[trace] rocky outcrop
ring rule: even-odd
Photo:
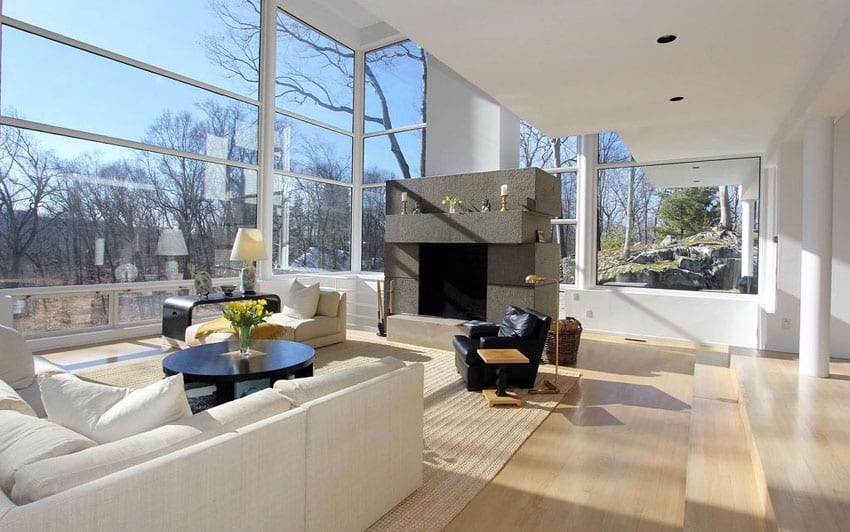
[[[632,251],[625,260],[614,252],[600,252],[599,284],[622,283],[642,285],[647,287],[686,290],[712,289],[717,290],[733,290],[737,288],[741,268],[739,239],[733,232],[725,231],[719,233],[704,232],[679,240],[669,236],[656,246]]]

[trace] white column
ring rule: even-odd
[[[276,25],[277,10],[274,2],[263,2],[262,7],[261,26],[260,104],[259,125],[260,133],[258,143],[260,171],[258,177],[257,207],[258,211],[257,227],[263,232],[264,242],[269,260],[259,261],[257,274],[258,279],[271,279],[273,270],[272,247],[274,196],[274,173],[275,117],[275,89]]]
[[[596,190],[597,176],[596,166],[598,155],[597,151],[598,139],[597,135],[582,135],[580,139],[580,145],[578,167],[577,233],[576,268],[576,288],[581,289],[592,288],[596,283],[596,229],[597,225],[596,214]]]
[[[750,199],[746,199],[742,201],[742,223],[741,232],[742,236],[741,253],[741,276],[753,276],[753,248],[754,226],[754,200]]]
[[[831,283],[833,200],[833,144],[834,122],[831,117],[810,120],[806,125],[803,143],[802,228],[802,246],[801,269],[799,371],[802,375],[825,377],[829,376],[831,297]]]

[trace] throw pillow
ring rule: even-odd
[[[506,310],[500,325],[499,336],[508,337],[528,337],[532,332],[536,321],[536,317],[515,306],[511,305]]]
[[[191,412],[185,392],[182,374],[169,377],[140,389],[121,388],[81,380],[70,374],[39,375],[43,405],[50,420],[72,429],[100,443],[113,441],[147,431],[183,417],[190,416]]]
[[[0,357],[0,378],[15,389],[25,388],[33,383],[35,377],[34,358],[23,336],[14,329],[0,324],[0,342],[3,346],[3,353]]]
[[[10,410],[0,411],[0,487],[9,496],[15,483],[14,475],[21,467],[45,459],[73,453],[97,445],[94,441],[69,429],[47,420],[23,414]]]
[[[320,296],[318,302],[316,314],[323,316],[336,317],[338,313],[340,298],[340,293],[336,291],[320,291]]]
[[[37,417],[36,414],[27,402],[9,385],[0,379],[0,410],[13,410],[26,415]]]
[[[317,309],[320,292],[320,287],[318,283],[309,286],[305,286],[298,281],[294,280],[285,299],[283,314],[298,319],[308,319],[314,317]]]
[[[401,368],[405,367],[405,363],[390,356],[358,366],[339,370],[319,376],[276,381],[273,388],[282,395],[296,407],[308,402],[377,377]]]

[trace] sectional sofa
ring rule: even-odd
[[[368,527],[422,484],[424,366],[404,363],[388,357],[361,366],[304,379],[278,381],[273,387],[134,436],[21,465],[9,464],[15,454],[0,452],[0,476],[7,475],[0,496],[0,530],[35,531],[117,530],[128,531],[199,530],[261,530],[314,531],[361,530]],[[24,416],[17,412],[0,412],[0,420]]]

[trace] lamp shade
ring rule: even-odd
[[[255,228],[239,228],[235,239],[230,258],[231,261],[245,261],[264,260],[268,258],[267,252],[263,243],[263,237],[261,231]]]
[[[178,230],[163,230],[160,236],[157,246],[156,255],[167,256],[183,256],[188,255],[188,251],[182,232]]]

